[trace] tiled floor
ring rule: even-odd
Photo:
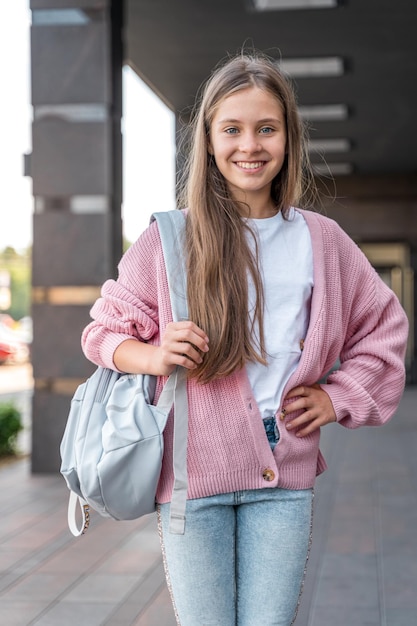
[[[395,418],[383,428],[348,431],[336,425],[325,427],[323,437],[323,449],[330,469],[317,481],[313,545],[301,604],[296,626],[417,626],[417,388],[408,388]],[[61,476],[30,475],[28,459],[0,466],[0,625],[6,626],[174,626],[175,622],[164,580],[154,516],[131,522],[111,522],[93,514],[91,527],[85,537],[73,539],[66,526],[67,489]]]

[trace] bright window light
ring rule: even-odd
[[[299,106],[299,111],[302,118],[308,121],[338,121],[348,119],[348,107],[344,104],[332,104],[330,105],[313,105]]]
[[[34,118],[37,120],[50,116],[57,117],[71,122],[89,122],[106,121],[108,114],[106,105],[93,103],[75,103],[77,104],[40,105],[34,106]]]
[[[349,140],[344,138],[339,139],[313,139],[309,141],[309,152],[331,152],[335,153],[346,152],[350,150],[351,145]]]
[[[338,6],[338,0],[252,0],[256,11],[262,11],[281,10],[302,9],[331,8]]]
[[[75,8],[73,9],[69,8],[67,9],[41,9],[32,11],[32,24],[37,26],[44,25],[83,25],[87,24],[91,21],[87,14],[83,10]]]
[[[282,70],[291,76],[297,78],[320,77],[340,76],[344,74],[344,60],[340,57],[321,57],[317,58],[282,59],[282,60],[278,62]]]

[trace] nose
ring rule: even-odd
[[[258,152],[262,149],[260,143],[259,138],[256,134],[251,132],[248,132],[241,135],[240,150],[246,153],[254,153]]]

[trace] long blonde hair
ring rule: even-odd
[[[216,68],[204,87],[190,122],[188,156],[182,174],[179,202],[189,209],[186,232],[188,284],[187,291],[190,318],[208,334],[210,347],[201,364],[189,374],[203,383],[228,375],[240,369],[250,360],[266,364],[266,354],[263,330],[263,317],[264,299],[262,281],[259,271],[256,238],[252,232],[255,244],[253,253],[248,243],[247,233],[250,229],[243,217],[249,208],[233,200],[228,190],[226,182],[208,151],[208,141],[211,124],[219,103],[232,93],[255,86],[273,95],[281,105],[286,123],[287,153],[283,167],[272,182],[271,195],[276,207],[286,217],[291,206],[301,202],[305,189],[312,181],[304,138],[304,129],[298,113],[294,92],[290,83],[273,60],[261,53],[243,53],[228,60]],[[253,317],[248,312],[248,273],[252,278],[256,292],[256,303]]]

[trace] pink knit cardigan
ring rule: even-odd
[[[285,387],[282,398],[298,384],[311,385],[322,379],[339,358],[340,368],[330,374],[322,387],[330,396],[339,423],[349,428],[384,424],[395,412],[404,387],[404,358],[408,326],[407,318],[395,295],[382,281],[357,246],[334,221],[313,212],[300,210],[309,228],[313,245],[314,281],[310,321],[299,365]],[[189,414],[188,461],[188,498],[195,498],[239,490],[276,487],[303,489],[313,487],[316,476],[327,467],[319,449],[320,431],[299,439],[280,422],[280,440],[272,453],[266,437],[261,418],[245,369],[228,377],[205,385],[188,380]],[[167,282],[157,224],[153,223],[130,248],[120,262],[118,281],[109,280],[103,285],[102,296],[91,309],[93,320],[84,331],[81,342],[86,356],[96,364],[115,369],[112,357],[117,346],[128,337],[157,344],[166,326],[172,319]],[[165,453],[157,495],[158,502],[169,502],[173,485],[172,456],[172,415],[165,430]],[[158,378],[156,401],[166,379]],[[277,414],[285,404],[283,399]]]

